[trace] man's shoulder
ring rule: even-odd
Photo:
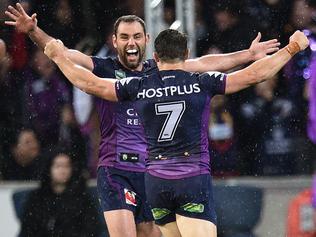
[[[144,72],[147,73],[153,71],[158,70],[157,64],[156,63],[154,59],[148,59],[144,61],[143,64]]]

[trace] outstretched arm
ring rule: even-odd
[[[268,41],[260,42],[261,37],[261,33],[258,33],[257,37],[253,40],[251,45],[249,49],[227,54],[211,54],[207,55],[194,59],[189,59],[185,61],[185,70],[188,71],[198,72],[215,71],[219,71],[223,72],[232,69],[236,67],[250,62],[258,60],[265,57],[268,54],[278,51],[280,43],[275,39],[270,40]]]
[[[44,52],[50,59],[54,61],[62,72],[71,83],[76,87],[87,93],[95,95],[103,99],[113,101],[117,101],[115,86],[116,79],[104,78],[97,77],[93,73],[79,65],[78,65],[73,62],[67,57],[65,53],[67,50],[61,41],[52,39],[46,46]]]
[[[241,90],[254,84],[256,84],[271,78],[274,75],[298,52],[304,50],[309,44],[307,37],[301,31],[296,31],[290,38],[289,44],[271,56],[260,59],[244,69],[235,72],[228,75],[226,81],[226,88],[225,90],[226,94],[233,93]]]
[[[34,43],[40,48],[44,50],[45,45],[54,38],[45,33],[43,30],[38,27],[37,23],[36,12],[31,17],[27,14],[20,3],[16,3],[16,8],[10,5],[5,13],[12,21],[5,21],[5,24],[13,26],[20,32],[27,34]],[[93,64],[92,59],[88,56],[76,50],[67,49],[66,53],[67,57],[77,64],[81,65],[89,70],[93,70]]]

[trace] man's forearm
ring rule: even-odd
[[[286,46],[271,56],[268,56],[262,59],[255,62],[246,68],[245,71],[253,75],[253,76],[249,78],[253,78],[253,79],[250,84],[254,84],[259,83],[268,79],[275,75],[291,58],[293,56],[285,49],[289,46]]]
[[[89,70],[92,71],[93,67],[94,66],[91,58],[77,50],[69,49],[68,48],[66,52],[67,57],[71,60],[76,64],[80,65]],[[37,46],[43,50],[48,42],[55,38],[53,38],[49,35],[43,31],[43,30],[38,27],[35,28],[35,29],[28,34],[30,38]]]
[[[271,78],[291,59],[292,55],[286,50],[287,46],[271,56],[267,56],[253,63],[249,66],[241,70],[228,74],[226,81],[226,85],[225,92],[227,94],[234,93],[250,86],[261,82]]]
[[[185,66],[185,70],[188,71],[196,71],[200,72],[213,71],[219,71],[224,72],[232,69],[236,67],[247,63],[253,61],[253,59],[252,55],[249,50],[241,50],[243,51],[238,51],[233,53],[221,54],[212,54],[206,55],[196,59],[192,59],[186,60]]]
[[[46,44],[47,43],[53,39],[55,39],[54,38],[50,36],[42,30],[37,26],[37,27],[28,34],[30,38],[39,48],[44,49]]]
[[[59,68],[69,81],[76,87],[87,93],[94,95],[107,100],[113,101],[117,101],[114,86],[116,79],[102,79],[94,75],[93,73],[81,66],[73,63],[72,61],[65,57],[59,57],[53,60],[57,64]]]

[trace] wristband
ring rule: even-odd
[[[300,47],[298,43],[294,41],[292,42],[290,42],[285,48],[289,54],[293,57],[294,55],[300,51]]]

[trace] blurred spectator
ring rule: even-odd
[[[41,28],[50,35],[54,35],[57,39],[58,38],[62,39],[66,46],[72,48],[77,44],[84,35],[85,21],[82,12],[84,12],[81,1],[71,0],[59,0],[55,1],[41,0],[32,0],[33,11],[37,13]]]
[[[308,49],[302,52],[298,53],[284,68],[286,82],[287,84],[289,96],[290,96],[296,99],[294,101],[300,110],[301,118],[300,116],[301,125],[298,129],[305,135],[306,113],[306,101],[304,97],[304,89],[306,81],[310,76],[308,68],[311,58],[312,52],[309,47]],[[286,28],[286,33],[291,34],[296,30],[304,30],[308,37],[311,41],[311,45],[313,45],[312,42],[316,40],[316,31],[314,30],[316,26],[315,22],[313,18],[315,16],[316,10],[315,6],[316,2],[312,4],[313,1],[307,0],[294,0],[292,11],[290,16],[290,20]]]
[[[295,130],[293,130],[295,119],[297,115],[297,109],[292,99],[284,95],[276,95],[277,77],[259,84],[255,88],[256,97],[252,99],[250,103],[245,103],[241,105],[241,114],[245,130],[243,135],[248,137],[247,141],[253,146],[248,148],[251,152],[246,155],[251,154],[249,158],[247,156],[247,162],[254,162],[252,166],[254,174],[275,175],[295,174],[295,157],[296,159],[295,141],[296,135]]]
[[[26,128],[27,129],[22,128],[21,130],[17,132],[16,138],[12,146],[10,151],[8,153],[4,153],[2,158],[3,162],[1,171],[4,180],[39,180],[42,170],[43,165],[45,162],[41,156],[41,149],[40,144],[33,130]]]
[[[40,187],[32,192],[26,203],[22,219],[20,237],[53,237],[60,236],[75,237],[96,237],[100,232],[100,224],[98,220],[98,215],[95,203],[89,194],[85,184],[85,180],[82,178],[81,174],[69,153],[63,150],[54,153],[52,157],[48,161],[41,180]]]
[[[211,159],[212,165],[211,163],[212,172],[213,176],[227,176],[238,175],[237,164],[238,164],[238,160],[235,147],[234,136],[234,129],[233,118],[231,114],[228,109],[227,100],[226,96],[216,96],[212,98],[211,107],[211,114],[209,128],[209,136]]]
[[[44,54],[40,49],[36,49],[34,54],[32,68],[28,68],[24,73],[25,80],[25,97],[26,95],[25,104],[25,123],[33,127],[37,133],[40,141],[44,149],[45,148],[58,144],[58,133],[61,120],[60,116],[64,106],[71,103],[70,100],[70,93],[62,79],[57,72],[54,65]]]
[[[300,151],[299,163],[297,165],[302,173],[312,173],[312,163],[315,159],[316,150],[315,145],[316,139],[314,134],[316,126],[314,121],[316,121],[314,118],[316,113],[313,108],[314,100],[313,86],[314,82],[313,76],[315,69],[316,63],[314,62],[316,58],[315,50],[316,34],[316,22],[315,18],[316,14],[316,0],[293,0],[293,6],[289,22],[285,29],[285,34],[290,34],[296,30],[304,30],[304,32],[308,37],[310,41],[310,47],[295,56],[286,66],[284,70],[285,74],[285,81],[287,85],[289,97],[295,98],[293,101],[298,109],[298,115],[296,125],[294,128],[300,135],[301,145],[299,145]],[[308,141],[306,134],[306,129],[309,139]],[[308,99],[309,101],[309,107],[308,104]]]
[[[255,22],[250,21],[245,18],[244,8],[242,7],[243,1],[217,0],[211,5],[211,9],[213,12],[215,20],[215,25],[214,29],[209,29],[209,43],[216,45],[223,53],[233,52],[249,47],[253,38],[257,35]]]
[[[288,22],[290,12],[291,4],[289,0],[245,0],[245,10],[246,14],[250,17],[250,19],[255,21],[257,25],[256,30],[261,32],[264,37],[270,38],[283,38],[283,30],[285,26]]]
[[[86,156],[87,158],[86,148],[86,144],[78,125],[75,119],[73,110],[71,106],[66,104],[61,112],[61,123],[59,131],[59,138],[58,145],[68,149],[70,152],[73,158],[78,164],[79,168],[82,169],[86,169],[87,167],[87,163]]]

